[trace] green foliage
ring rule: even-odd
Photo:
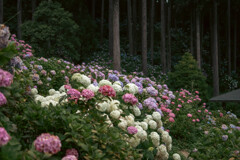
[[[78,53],[78,49],[80,45],[80,42],[78,38],[78,33],[80,32],[79,27],[72,19],[72,15],[68,12],[63,9],[59,3],[43,1],[36,10],[34,14],[35,21],[29,21],[25,22],[22,26],[23,36],[35,49],[37,56],[43,56],[47,57],[56,56],[67,59],[76,60],[80,60],[80,54]]]
[[[0,50],[0,66],[7,64],[10,60],[12,58],[18,53],[16,48],[16,44],[14,42],[10,42],[7,47]]]
[[[198,68],[197,65],[196,61],[195,61],[190,53],[185,53],[185,54],[182,58],[176,66],[175,64],[174,71],[170,73],[169,74],[169,78],[168,82],[170,87],[174,89],[179,89],[183,88],[187,89],[191,91],[196,90],[200,92],[200,94],[203,98],[206,97],[206,87],[207,89],[206,79]]]

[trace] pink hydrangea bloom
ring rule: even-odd
[[[175,114],[173,113],[169,113],[169,115],[170,117],[175,118]]]
[[[1,106],[7,103],[7,100],[3,93],[0,92],[0,106]]]
[[[0,147],[8,143],[11,138],[5,129],[6,128],[0,127]]]
[[[129,126],[127,129],[128,133],[131,134],[136,134],[138,132],[137,128],[136,128],[133,126]]]
[[[175,122],[174,118],[170,117],[169,120],[171,122]]]
[[[85,99],[86,97],[86,100],[92,99],[94,96],[94,92],[93,91],[88,89],[84,89],[81,94]]]
[[[75,156],[77,159],[79,155],[77,150],[74,148],[71,149],[67,149],[66,152],[66,156],[71,155]]]
[[[195,122],[197,120],[194,119],[191,121]]]
[[[34,142],[35,149],[40,152],[42,152],[50,154],[54,154],[58,153],[61,149],[61,142],[58,136],[55,136],[48,133],[44,133],[37,137],[37,138]]]
[[[70,97],[69,99],[79,100],[77,99],[79,99],[81,94],[78,90],[74,89],[69,89],[67,93]]]
[[[220,113],[220,117],[223,117],[223,113]]]
[[[189,113],[189,114],[186,115],[191,118],[192,116],[193,115]]]
[[[201,110],[198,110],[199,113],[201,113]]]
[[[8,72],[1,69],[0,70],[0,87],[6,87],[10,86],[13,81],[13,75]]]
[[[123,99],[125,103],[132,103],[130,104],[135,105],[138,101],[138,99],[132,94],[127,93],[123,95],[122,98]]]
[[[162,99],[167,100],[170,98],[167,96],[162,96]]]
[[[63,156],[62,160],[79,160],[73,155],[68,155],[64,157]]]
[[[115,91],[112,87],[108,85],[103,85],[105,86],[101,86],[98,91],[105,96],[114,97],[116,96],[116,92]]]

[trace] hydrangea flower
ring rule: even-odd
[[[145,106],[149,108],[150,110],[153,109],[157,109],[158,107],[158,105],[155,99],[151,97],[150,97],[146,99],[145,99],[143,103],[144,105]]]
[[[78,100],[79,99],[81,94],[78,90],[74,89],[70,88],[72,89],[69,89],[67,93],[70,97],[69,99]]]
[[[77,156],[72,155],[68,155],[64,157],[63,156],[62,160],[79,160],[75,157]]]
[[[6,87],[10,86],[13,81],[13,75],[8,72],[1,69],[0,70],[0,87]]]
[[[11,138],[5,129],[6,128],[0,127],[0,147],[7,144]]]
[[[77,159],[79,155],[77,150],[74,148],[71,149],[67,149],[66,152],[66,156],[70,155],[74,155]]]
[[[139,131],[138,130],[137,128],[133,126],[129,126],[127,129],[128,133],[131,134],[135,134]]]
[[[222,138],[223,141],[227,141],[228,137],[228,135],[223,135]]]
[[[98,91],[105,96],[114,97],[116,96],[116,93],[112,87],[108,85],[103,85],[105,86],[101,86]]]
[[[109,74],[108,79],[112,80],[114,82],[119,80],[119,77],[117,75],[113,74]]]
[[[1,106],[7,103],[7,100],[3,93],[0,92],[0,106]]]
[[[85,99],[86,97],[86,100],[92,99],[94,96],[94,92],[92,90],[88,89],[84,89],[81,94]]]
[[[138,99],[132,94],[127,93],[123,95],[122,98],[123,99],[125,103],[132,103],[130,104],[135,105],[138,101]]]
[[[42,152],[50,154],[54,154],[58,153],[61,149],[61,142],[58,136],[55,136],[48,133],[44,133],[37,137],[37,138],[34,142],[35,149],[40,152]]]
[[[152,96],[157,96],[158,95],[158,91],[153,87],[148,87],[146,88],[148,93]]]

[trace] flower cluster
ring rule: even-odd
[[[7,103],[7,100],[3,93],[0,92],[0,106],[1,106]]]
[[[5,128],[0,127],[0,147],[7,144],[11,138],[5,129]]]
[[[86,97],[86,100],[92,99],[94,96],[94,92],[92,90],[88,89],[84,89],[81,93],[81,94],[85,99]]]
[[[127,93],[123,95],[122,98],[123,99],[125,103],[129,103],[133,105],[135,105],[138,101],[138,99],[132,94]]]
[[[105,86],[101,86],[98,91],[99,92],[105,96],[114,97],[116,96],[116,92],[115,91],[112,87],[108,85],[103,85]]]
[[[1,69],[0,70],[0,87],[7,87],[11,85],[13,81],[13,75],[8,72]]]
[[[48,133],[42,133],[41,135],[37,137],[37,138],[34,142],[35,149],[40,152],[42,152],[50,154],[54,154],[58,153],[61,149],[61,142],[58,136],[55,136]]]

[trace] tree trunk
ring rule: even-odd
[[[137,34],[136,35],[137,31],[136,33],[137,29],[137,0],[133,0],[133,29],[134,27],[133,32],[133,54],[136,55],[137,49],[136,45],[137,47],[137,36],[136,38]]]
[[[166,57],[165,42],[165,0],[161,0],[161,61],[163,72],[164,73],[166,73]]]
[[[95,0],[92,0],[92,17],[94,21],[95,19]]]
[[[171,71],[171,0],[169,0],[168,5],[168,56],[167,65],[168,71]]]
[[[113,58],[113,0],[109,0],[109,53],[112,58]]]
[[[228,45],[228,73],[230,76],[231,72],[231,33],[230,28],[231,30],[230,26],[231,28],[230,23],[230,17],[231,19],[230,14],[230,0],[228,0],[228,2],[227,9],[228,7],[227,12],[227,33],[228,39],[227,37]]]
[[[0,0],[0,24],[3,24],[3,0]]]
[[[144,75],[147,75],[147,5],[146,0],[142,0],[142,67]]]
[[[128,12],[128,29],[129,43],[129,51],[130,55],[133,55],[133,40],[132,25],[132,11],[131,0],[127,0]]]
[[[196,51],[197,55],[197,60],[198,68],[201,69],[201,46],[200,41],[201,43],[200,38],[200,11],[198,8],[196,11],[196,47],[197,53]]]
[[[236,14],[235,14],[234,29],[234,71],[237,72],[237,19],[238,19]]]
[[[219,75],[218,58],[218,33],[217,28],[218,30],[217,24],[218,26],[217,13],[217,0],[214,0],[213,2],[214,4],[213,9],[214,7],[213,12],[214,12],[213,15],[213,59],[212,57],[213,61],[213,95],[215,96],[219,95]]]
[[[151,3],[151,9],[150,24],[150,46],[151,60],[151,61],[153,65],[154,57],[154,24],[155,10],[155,0],[152,0]]]
[[[17,3],[17,10],[18,14],[17,17],[18,21],[17,28],[18,39],[22,39],[21,31],[21,27],[20,29],[22,22],[22,0],[18,0]]]
[[[191,35],[190,40],[190,50],[192,55],[194,56],[194,38],[193,40],[194,31],[193,18],[193,11],[190,13],[192,13],[191,18],[191,29],[190,33],[191,31],[190,37]]]
[[[113,56],[114,70],[118,70],[120,73],[121,69],[121,65],[120,48],[120,41],[119,24],[119,0],[113,0]]]
[[[102,0],[101,13],[101,41],[100,41],[102,45],[103,41],[103,37],[104,25],[104,0]]]
[[[34,15],[33,17],[36,7],[36,0],[32,0],[32,21],[34,21]]]

